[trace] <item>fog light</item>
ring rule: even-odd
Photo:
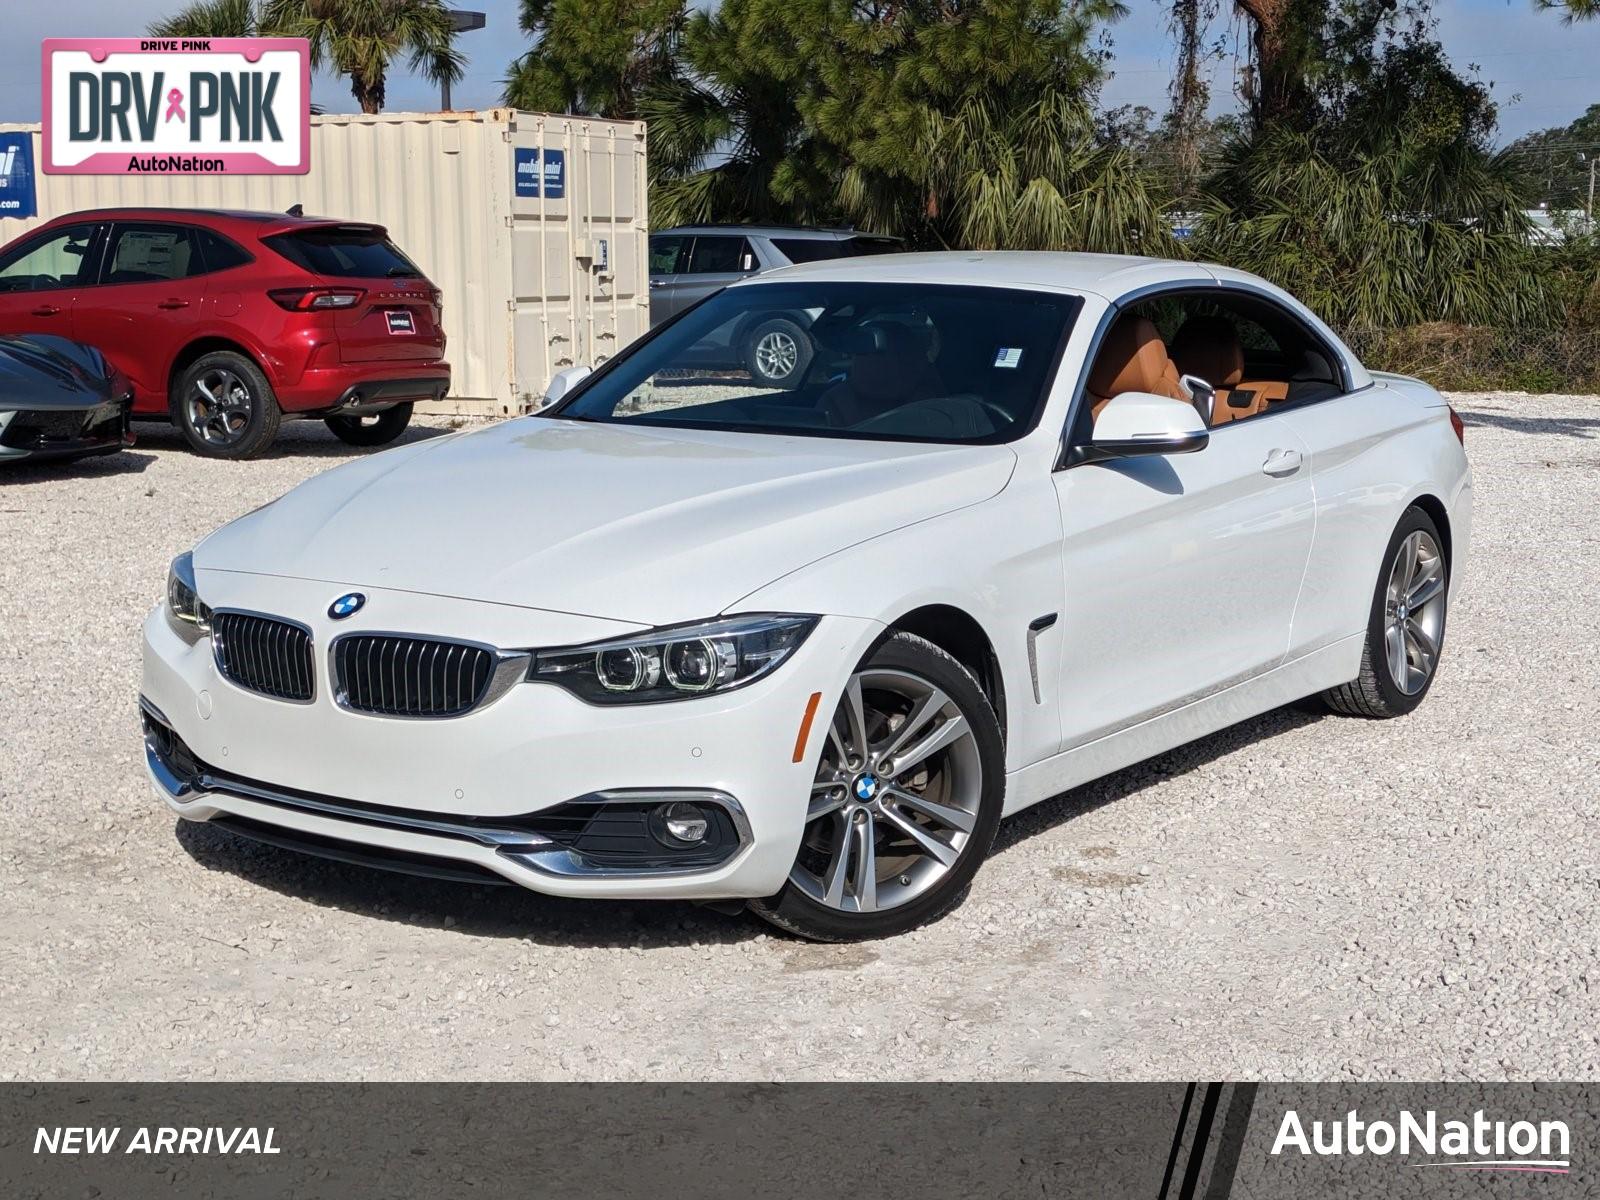
[[[710,818],[699,806],[684,802],[675,802],[661,807],[658,811],[662,828],[669,838],[681,844],[694,845],[704,842],[710,830]]]

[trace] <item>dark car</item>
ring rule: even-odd
[[[750,276],[796,264],[894,252],[904,249],[899,239],[852,230],[803,227],[706,225],[675,227],[650,235],[650,304],[652,325],[674,316],[727,285]],[[803,378],[816,349],[808,332],[811,316],[802,312],[757,313],[736,331],[731,341],[697,347],[696,359],[705,366],[747,371],[756,381],[776,387],[792,387]]]
[[[128,382],[97,350],[56,336],[0,336],[0,464],[21,460],[63,460],[115,453],[133,442],[129,427],[131,400]]]
[[[135,417],[171,418],[195,451],[216,457],[248,458],[265,450],[285,417],[318,417],[351,445],[377,445],[393,440],[407,426],[415,400],[443,397],[449,386],[439,292],[377,225],[273,213],[167,209],[106,209],[61,216],[0,250],[0,333],[54,334],[96,346],[132,381]]]

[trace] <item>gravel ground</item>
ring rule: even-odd
[[[576,902],[418,881],[297,857],[175,821],[151,796],[142,772],[135,716],[139,620],[162,588],[166,561],[205,532],[346,455],[318,424],[290,425],[273,457],[233,467],[185,454],[169,431],[146,429],[135,452],[59,470],[12,469],[0,478],[0,1014],[0,1079],[811,1078],[1600,1078],[1600,802],[1596,799],[1600,658],[1600,397],[1461,396],[1479,492],[1470,586],[1453,612],[1443,671],[1429,701],[1412,718],[1379,724],[1283,709],[1043,804],[1009,823],[965,906],[939,924],[894,941],[854,947],[811,946],[687,905]]]

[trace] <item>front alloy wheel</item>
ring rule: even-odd
[[[762,321],[748,332],[743,353],[746,368],[758,384],[776,388],[793,389],[802,383],[814,354],[811,340],[806,331],[793,321],[782,317],[773,317]]]
[[[851,677],[828,729],[812,787],[803,842],[783,893],[754,905],[759,914],[796,933],[819,940],[840,941],[891,935],[936,918],[959,902],[994,838],[1003,795],[1003,756],[997,721],[983,692],[961,665],[925,640],[898,633],[880,645]]]

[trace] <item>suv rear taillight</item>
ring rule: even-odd
[[[282,308],[292,311],[305,311],[335,309],[347,309],[355,306],[365,294],[364,289],[348,288],[291,288],[270,290],[267,295]]]
[[[1457,439],[1464,446],[1464,422],[1460,416],[1452,406],[1447,406],[1451,425]]]

